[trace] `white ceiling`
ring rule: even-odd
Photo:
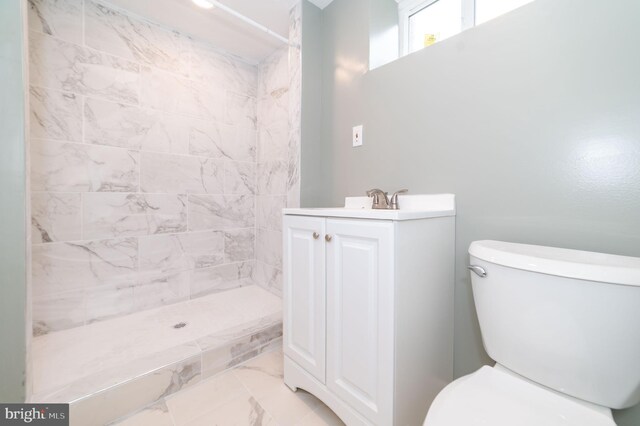
[[[309,0],[309,1],[317,6],[321,9],[323,9],[330,4],[333,0]]]
[[[207,42],[219,48],[242,57],[253,63],[257,63],[282,46],[282,42],[217,8],[206,10],[195,6],[191,0],[107,0],[107,2],[158,23]],[[289,11],[298,0],[217,0],[225,5],[281,35],[288,38]],[[314,3],[328,3],[332,0],[313,0]]]

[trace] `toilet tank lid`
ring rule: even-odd
[[[484,261],[509,267],[552,275],[578,279],[624,285],[640,286],[640,258],[552,247],[522,244],[488,240],[472,242],[469,249],[469,254]]]

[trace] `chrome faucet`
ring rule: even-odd
[[[389,201],[387,193],[379,189],[371,189],[366,192],[368,197],[373,197],[372,209],[389,209]]]

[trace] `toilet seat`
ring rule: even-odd
[[[484,366],[474,373],[456,380],[443,389],[435,399],[425,419],[424,426],[584,426],[615,426],[610,410],[569,397],[535,384],[498,365],[493,367]]]

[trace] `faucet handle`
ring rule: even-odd
[[[370,190],[366,191],[366,195],[369,197],[373,197],[372,208],[375,209],[388,209],[389,207],[388,193],[385,192],[380,189],[375,188]]]
[[[399,209],[398,200],[398,195],[403,193],[407,193],[409,189],[403,189],[396,191],[392,196],[389,204],[390,204],[389,208],[395,210]]]

